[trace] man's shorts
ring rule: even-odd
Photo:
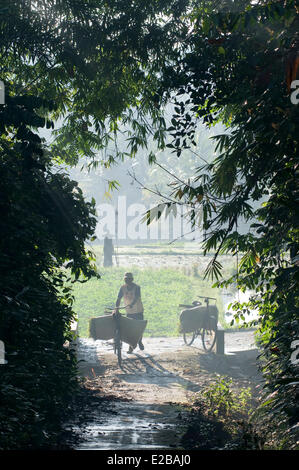
[[[143,312],[141,312],[139,313],[127,314],[126,316],[129,318],[138,320],[142,320],[144,319],[143,314]]]

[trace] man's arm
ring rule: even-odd
[[[120,306],[121,300],[123,296],[122,286],[119,291],[118,296],[116,302],[116,307],[119,307]]]

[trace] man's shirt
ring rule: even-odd
[[[125,284],[120,288],[117,299],[116,306],[119,306],[122,298],[123,298],[124,304],[126,306],[126,310],[127,314],[140,313],[144,311],[143,305],[141,299],[141,290],[139,285],[133,283],[129,286]],[[129,307],[130,304],[133,307]]]

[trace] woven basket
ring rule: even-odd
[[[105,315],[95,318],[91,318],[89,324],[89,336],[96,340],[108,340],[113,338],[115,329],[115,323],[112,315]]]
[[[214,317],[213,325],[217,325],[218,319],[218,310],[216,306],[209,306],[209,308],[205,307],[199,307],[197,306],[192,308],[183,310],[180,315],[180,328],[181,332],[187,333],[195,331],[202,328],[209,328],[211,322],[209,320],[210,317]]]
[[[141,338],[143,334],[147,324],[147,320],[138,320],[129,318],[122,316],[120,320],[121,340],[129,344],[134,348],[136,347],[138,342]]]

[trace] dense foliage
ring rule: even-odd
[[[67,266],[76,280],[83,274],[87,278],[95,274],[91,261],[91,254],[84,251],[84,241],[92,237],[95,226],[94,202],[85,203],[78,185],[52,165],[62,162],[76,163],[80,156],[94,157],[96,151],[103,150],[102,163],[108,167],[118,154],[116,146],[111,150],[107,148],[121,115],[137,129],[136,117],[129,107],[140,106],[139,116],[147,115],[148,101],[152,102],[152,83],[157,83],[156,71],[163,65],[166,52],[175,50],[174,33],[181,22],[180,14],[185,4],[177,5],[175,1],[135,2],[131,4],[122,0],[103,2],[95,0],[81,1],[73,0],[63,1],[2,0],[0,7],[0,78],[5,84],[5,104],[0,107],[1,195],[1,294],[0,339],[5,345],[7,364],[1,366],[1,404],[0,411],[1,427],[0,448],[37,448],[54,442],[57,423],[61,420],[76,386],[76,363],[72,353],[62,345],[70,338],[70,323],[73,317],[72,304],[73,300],[67,277],[61,266]],[[55,119],[59,122],[55,139],[47,147],[35,132],[39,127],[54,128]],[[131,138],[131,152],[137,151],[138,135]],[[149,52],[154,57],[155,61],[149,62]]]
[[[185,55],[177,65],[165,71],[160,89],[177,102],[169,131],[174,139],[169,145],[177,156],[194,144],[193,137],[198,120],[202,119],[210,126],[220,119],[227,123],[228,132],[215,137],[220,155],[211,163],[198,168],[188,184],[173,178],[173,198],[190,205],[192,219],[195,225],[202,220],[206,235],[205,250],[217,250],[206,274],[221,278],[221,265],[217,258],[220,253],[242,254],[238,274],[229,280],[219,280],[218,285],[237,284],[240,289],[249,289],[255,292],[248,306],[236,304],[236,319],[249,308],[258,308],[260,313],[260,339],[263,349],[261,364],[266,381],[267,397],[258,414],[259,426],[263,426],[262,415],[268,424],[265,429],[268,444],[282,448],[295,447],[298,434],[298,360],[291,361],[292,348],[299,335],[298,320],[298,248],[298,106],[291,101],[292,82],[298,75],[298,11],[294,1],[252,2],[225,1],[218,4],[210,2],[211,9],[203,10],[199,3],[190,20],[193,28]],[[248,233],[240,235],[237,230],[240,219],[252,222]],[[253,211],[252,200],[260,206]],[[149,211],[148,222],[153,217]]]
[[[181,16],[188,2],[171,0],[142,1],[112,0],[108,2],[96,0],[80,1],[76,0],[60,1],[4,0],[1,4],[0,13],[2,17],[0,47],[3,53],[0,69],[1,79],[10,84],[17,93],[26,93],[55,101],[56,107],[50,115],[55,119],[60,119],[55,138],[51,145],[52,157],[75,164],[81,156],[99,160],[106,166],[124,155],[114,143],[114,134],[118,129],[121,117],[123,126],[129,126],[125,130],[129,146],[128,152],[134,155],[139,145],[147,145],[144,128],[149,129],[147,119],[150,113],[153,119],[152,127],[160,128],[164,121],[157,108],[155,92],[158,86],[160,70],[177,56],[181,38],[187,33]]]
[[[63,415],[77,386],[76,361],[72,350],[63,346],[71,337],[71,322],[74,318],[72,307],[73,298],[69,288],[62,288],[68,278],[60,268],[67,259],[72,279],[84,275],[88,278],[95,273],[84,247],[84,241],[92,236],[96,222],[93,204],[85,202],[76,182],[70,180],[66,174],[54,172],[50,157],[42,148],[40,139],[29,127],[44,126],[44,120],[36,112],[42,105],[51,107],[51,103],[46,103],[34,97],[6,95],[6,105],[0,107],[0,124],[2,134],[0,144],[0,191],[1,195],[0,210],[1,214],[0,227],[1,238],[0,275],[1,294],[0,299],[0,339],[4,342],[6,364],[0,365],[0,420],[2,424],[0,434],[0,449],[19,448],[32,448],[53,445]]]
[[[63,280],[63,274],[57,270],[65,260],[72,260],[73,273],[79,276],[81,270],[88,276],[93,274],[83,250],[84,239],[92,234],[94,228],[93,207],[85,204],[79,190],[66,176],[53,171],[53,161],[77,163],[79,156],[88,156],[93,162],[99,151],[101,164],[108,167],[117,157],[124,158],[114,141],[121,119],[128,139],[128,154],[134,155],[139,147],[146,147],[150,135],[156,141],[159,149],[170,148],[177,157],[198,144],[193,140],[199,119],[210,126],[222,119],[230,130],[216,139],[219,156],[192,174],[187,184],[174,176],[172,202],[188,204],[193,223],[203,222],[206,235],[206,250],[217,250],[208,272],[219,278],[222,269],[217,257],[220,252],[242,253],[238,276],[226,282],[236,282],[240,288],[256,290],[250,305],[259,308],[264,371],[270,395],[263,409],[268,411],[267,417],[275,425],[277,446],[283,448],[295,446],[298,415],[298,364],[290,361],[292,341],[298,338],[298,147],[298,106],[290,101],[291,84],[298,74],[298,8],[294,0],[260,1],[239,0],[207,1],[144,0],[79,1],[75,0],[59,1],[4,0],[1,4],[0,77],[6,84],[7,100],[1,111],[1,212],[1,264],[2,288],[1,332],[8,351],[8,365],[1,366],[1,391],[5,406],[2,416],[8,417],[7,437],[18,427],[18,446],[34,442],[26,431],[28,423],[51,422],[47,408],[50,396],[55,406],[67,399],[56,374],[67,374],[70,385],[74,363],[62,346],[72,314],[70,293],[62,291],[65,299],[56,290]],[[32,129],[45,126],[52,127],[52,119],[64,119],[51,145],[45,151]],[[237,225],[240,218],[253,222],[250,233],[238,235]],[[169,124],[163,116],[164,107],[170,100],[174,105],[174,114]],[[260,209],[253,210],[250,200],[260,204]],[[16,445],[14,441],[2,440],[7,447]],[[155,152],[150,153],[150,162],[155,164]],[[55,367],[47,359],[55,355]],[[52,409],[51,417],[55,418],[58,407]],[[50,353],[45,354],[44,341]]]
[[[176,55],[176,46],[180,27],[184,28],[180,16],[187,3],[170,0],[147,2],[137,0],[130,4],[122,0],[103,2],[95,0],[81,1],[73,0],[63,1],[2,0],[0,7],[0,79],[5,83],[6,99],[0,110],[1,148],[1,294],[0,339],[5,343],[7,364],[1,366],[1,419],[7,423],[1,427],[1,448],[40,447],[52,439],[56,421],[62,418],[62,410],[66,408],[75,385],[75,363],[73,355],[62,346],[69,337],[72,299],[65,273],[59,269],[65,263],[77,280],[83,274],[88,277],[94,274],[89,255],[84,252],[84,241],[92,236],[95,227],[94,204],[86,204],[77,185],[52,166],[61,162],[76,163],[80,156],[94,158],[97,152],[102,151],[102,164],[107,167],[119,156],[123,156],[116,146],[108,147],[117,129],[120,117],[134,129],[134,135],[127,134],[131,154],[135,153],[138,146],[144,144],[145,135],[138,119],[144,124],[149,109],[157,126],[163,124],[155,103],[153,92],[158,82],[158,72],[165,62]],[[54,129],[54,120],[59,127],[50,145],[46,146],[34,131],[43,127]]]

